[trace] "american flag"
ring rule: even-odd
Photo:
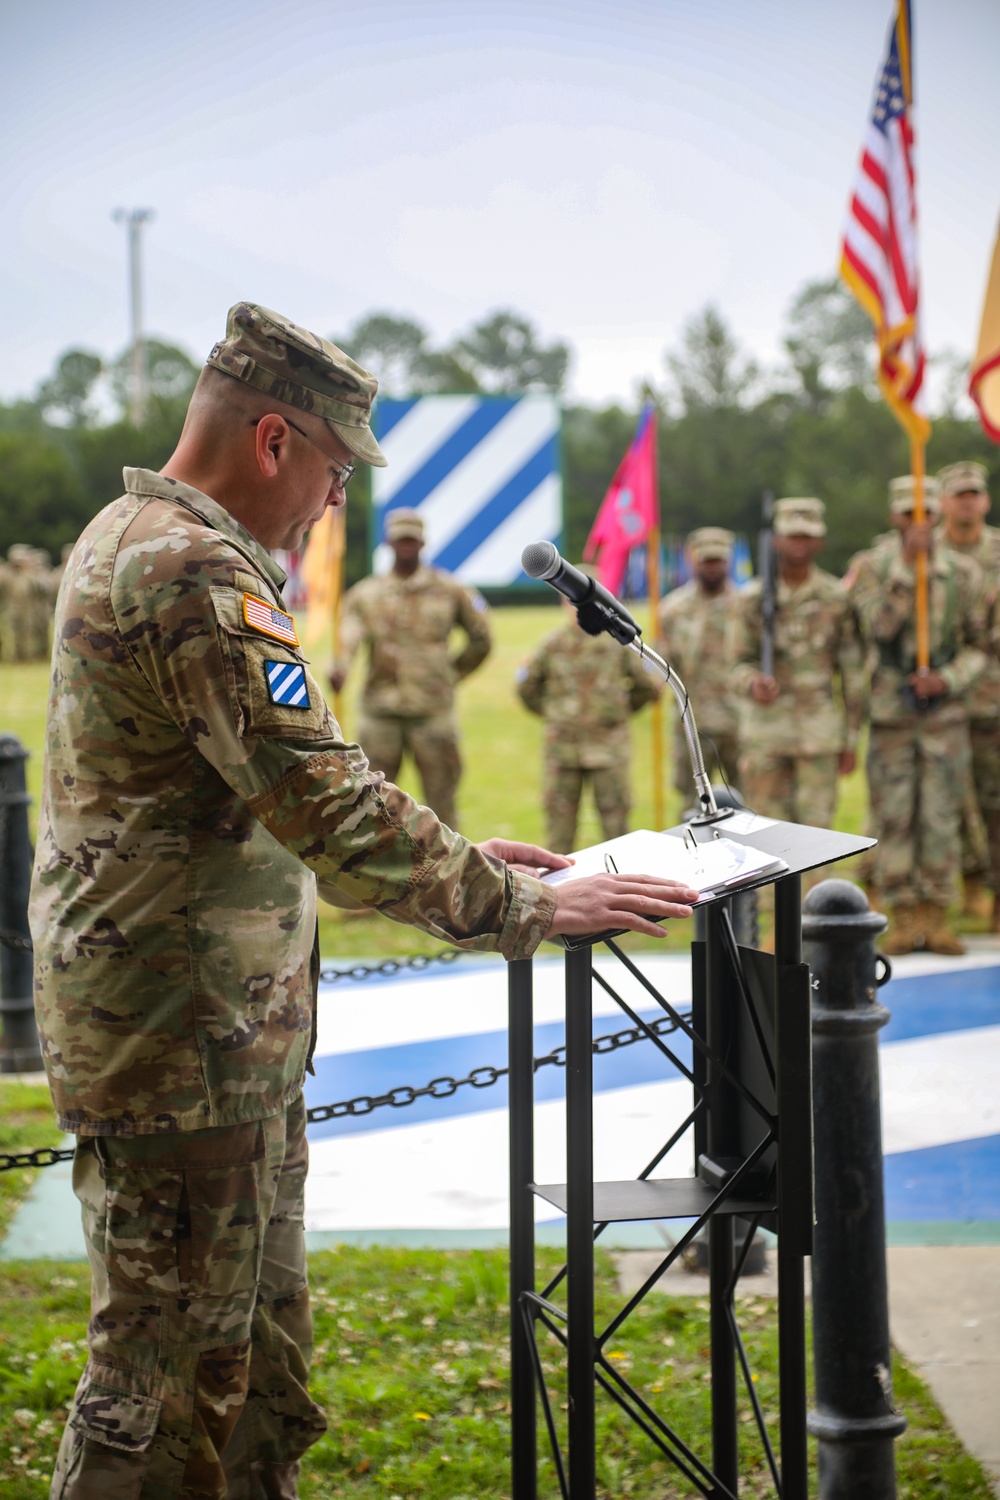
[[[295,646],[299,644],[294,622],[291,616],[271,605],[267,601],[248,594],[244,594],[244,616],[247,624],[273,637]]]
[[[908,0],[897,0],[896,13],[879,79],[848,212],[840,266],[841,277],[872,320],[879,346],[879,384],[895,415],[913,439],[926,441],[930,428],[922,408],[926,358],[919,326],[919,281],[913,116],[911,7]]]

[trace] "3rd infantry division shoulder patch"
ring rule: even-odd
[[[307,710],[310,706],[307,681],[304,667],[299,664],[269,660],[265,660],[264,667],[271,700],[276,704]]]

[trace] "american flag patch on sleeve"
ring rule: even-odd
[[[267,601],[246,592],[243,596],[243,613],[245,621],[251,628],[297,648],[299,644],[293,617],[273,606]]]

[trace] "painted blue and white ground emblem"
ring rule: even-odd
[[[893,981],[880,995],[893,1017],[880,1036],[886,1211],[890,1241],[897,1243],[1000,1243],[1000,964],[996,951],[955,961],[921,957],[895,960]],[[338,1240],[444,1244],[503,1244],[508,1230],[506,1079],[489,1088],[461,1088],[453,1096],[311,1125],[306,1222],[313,1248]],[[321,987],[314,1075],[306,1080],[306,1103],[313,1106],[446,1076],[465,1077],[475,1068],[506,1062],[506,966],[498,960],[469,956],[452,967]],[[595,1178],[606,1180],[637,1175],[690,1109],[690,1085],[666,1075],[657,1050],[641,1044],[595,1057]],[[0,1249],[0,1258],[84,1254],[68,1164],[40,1172],[34,1191]],[[536,1074],[536,1180],[565,1179],[564,1069],[546,1066]],[[535,960],[535,1055],[547,1054],[564,1039],[563,963],[555,957]],[[690,965],[683,955],[643,955],[643,970],[671,1003],[685,1009],[690,997]],[[594,958],[625,999],[641,1014],[652,1014],[649,999],[609,955]],[[660,1244],[676,1225],[615,1226],[616,1244]],[[594,1034],[617,1030],[624,1024],[620,1010],[595,986]],[[657,1176],[691,1176],[691,1144],[684,1139],[657,1168]],[[540,1201],[540,1237],[560,1238],[562,1222]],[[686,1064],[689,1051],[675,1036],[670,1042]]]

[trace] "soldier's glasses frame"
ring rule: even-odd
[[[286,424],[302,436],[322,453],[327,460],[334,465],[334,485],[343,491],[356,471],[356,465],[350,463],[344,464],[329,453],[307,433],[299,426],[285,417]],[[252,420],[251,426],[256,427],[262,418]]]

